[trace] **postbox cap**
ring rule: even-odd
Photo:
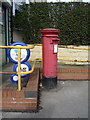
[[[53,28],[46,28],[48,29],[44,29],[39,32],[42,34],[48,34],[46,33],[50,34],[48,33],[52,34],[51,33],[57,34],[61,32],[57,29]]]

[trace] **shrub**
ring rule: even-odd
[[[78,2],[62,3],[45,3],[41,2],[43,3],[31,3],[28,5],[21,5],[19,10],[17,12],[16,10],[16,15],[14,18],[14,27],[19,29],[22,30],[22,31],[26,38],[24,42],[27,43],[41,43],[41,36],[39,32],[41,29],[50,28],[55,28],[60,30],[61,32],[59,35],[59,36],[61,39],[61,40],[60,44],[69,45],[85,45],[90,44],[89,39],[89,28],[88,28],[90,24],[89,21],[89,3]]]

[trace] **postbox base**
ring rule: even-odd
[[[42,84],[45,88],[50,89],[56,88],[57,86],[57,77],[53,77],[52,79],[52,77],[48,78],[43,75],[42,76]]]

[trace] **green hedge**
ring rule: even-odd
[[[61,32],[59,35],[59,36],[61,39],[60,45],[61,44],[68,45],[85,45],[90,44],[89,39],[90,41],[89,30],[90,23],[89,20],[89,8],[90,4],[88,3],[79,2],[61,3],[62,2],[56,3],[45,3],[41,2],[43,3],[31,3],[28,5],[21,5],[19,10],[17,12],[16,10],[16,15],[14,18],[14,27],[19,29],[22,30],[25,35],[26,38],[24,42],[27,43],[41,43],[41,36],[39,32],[41,29],[50,28],[55,28],[60,30]]]

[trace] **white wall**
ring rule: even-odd
[[[20,31],[18,31],[14,30],[13,35],[13,41],[16,42],[23,41],[24,37],[23,33]]]

